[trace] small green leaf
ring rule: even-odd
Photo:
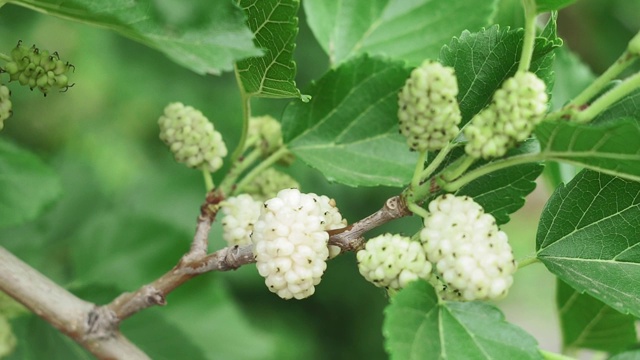
[[[388,56],[398,59],[406,60],[410,65],[417,65],[427,58],[435,59],[443,45],[466,29],[477,30],[489,24],[496,9],[496,1],[471,2],[467,0],[420,0],[408,2],[403,0],[352,0],[348,1],[306,0],[303,3],[310,27],[323,48],[329,55],[332,64],[337,64],[350,58],[365,53]]]
[[[627,180],[588,170],[584,170],[565,186],[560,186],[554,193],[545,207],[540,220],[536,242],[537,256],[551,272],[580,292],[585,292],[621,312],[640,316],[640,271],[640,183]]]
[[[548,12],[555,10],[559,10],[570,5],[577,0],[536,0],[536,9],[538,13]]]
[[[481,359],[542,359],[535,339],[520,328],[505,321],[503,314],[494,306],[480,302],[439,302],[434,289],[423,280],[413,282],[395,296],[385,310],[385,320],[383,326],[386,348],[392,359],[400,360],[409,359],[466,359],[470,360]]]
[[[563,121],[544,122],[537,126],[535,133],[541,144],[541,154],[546,159],[565,162],[584,167],[604,173],[621,177],[635,181],[640,181],[640,122],[632,119],[620,119],[616,121],[611,121],[596,125],[580,124]]]
[[[0,139],[0,228],[18,225],[34,219],[40,215],[45,208],[58,198],[61,193],[61,185],[58,177],[49,166],[42,162],[37,156],[6,141]]]
[[[609,352],[617,352],[625,349],[636,343],[636,336],[635,319],[631,316],[622,314],[601,301],[597,300],[586,294],[582,294],[561,280],[557,280],[556,299],[562,332],[562,339],[564,348],[584,348]]]
[[[296,15],[299,7],[299,0],[239,0],[239,6],[246,12],[248,24],[255,36],[255,45],[264,51],[264,55],[259,57],[252,57],[237,62],[236,67],[244,92],[250,96],[274,98],[281,98],[302,97],[295,84],[296,64],[292,59],[295,46],[295,41],[298,31],[298,19]]]
[[[349,61],[328,73],[309,89],[312,99],[309,103],[293,102],[286,108],[282,121],[284,142],[294,154],[309,165],[319,170],[330,180],[353,186],[403,186],[410,181],[417,158],[415,154],[410,152],[405,140],[398,132],[397,107],[397,94],[411,72],[400,63],[365,55]]]
[[[230,1],[216,1],[202,0],[177,2],[144,0],[110,0],[107,7],[103,1],[89,0],[72,0],[63,2],[56,0],[17,0],[13,3],[44,13],[110,29],[160,51],[179,64],[200,74],[216,74],[233,69],[233,63],[237,60],[251,56],[259,56],[260,52],[253,44],[251,31],[246,27],[243,12]]]
[[[445,65],[453,67],[457,76],[459,89],[458,98],[462,115],[461,125],[466,124],[470,119],[490,102],[494,92],[500,87],[503,81],[514,75],[518,67],[519,57],[523,42],[523,29],[513,30],[506,28],[500,29],[497,25],[475,33],[465,32],[458,38],[454,38],[449,45],[445,46],[440,53],[440,61]],[[552,38],[537,38],[535,44],[530,70],[536,73],[547,85],[547,89],[550,93],[553,86],[553,73],[552,68],[554,56],[553,50],[559,45],[553,31],[549,30],[547,34]],[[547,28],[554,28],[556,23],[550,23]]]

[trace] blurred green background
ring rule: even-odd
[[[0,9],[0,51],[8,53],[18,40],[60,53],[63,60],[69,60],[77,68],[71,79],[77,84],[66,93],[52,93],[47,97],[11,83],[14,112],[0,136],[36,153],[60,175],[64,194],[41,218],[26,225],[0,230],[0,244],[59,283],[87,299],[103,304],[122,291],[133,290],[170,269],[188,247],[204,192],[201,174],[174,162],[169,152],[158,139],[157,119],[166,104],[176,100],[200,109],[216,125],[231,150],[239,137],[241,114],[240,99],[233,74],[218,76],[199,76],[179,67],[159,53],[109,31],[46,16],[8,4]],[[203,275],[168,296],[168,307],[149,309],[125,322],[122,330],[155,359],[200,358],[231,359],[385,359],[381,329],[384,307],[388,301],[384,292],[365,282],[358,274],[353,253],[333,259],[314,297],[303,301],[284,301],[267,290],[252,264],[234,272]],[[560,13],[559,30],[566,43],[596,73],[602,72],[621,53],[630,37],[640,29],[640,0],[581,0]],[[561,343],[554,307],[554,280],[539,263],[518,272],[510,296],[499,304],[508,319],[532,333],[546,350],[558,351]],[[334,197],[347,220],[358,220],[380,207],[384,200],[399,190],[387,188],[351,188],[326,182],[321,174],[296,161],[287,171],[299,180],[304,191],[325,194]],[[12,322],[19,344],[12,358],[70,359],[87,357],[83,351],[37,318],[22,316]],[[541,185],[506,227],[518,259],[533,252],[537,220],[550,190]],[[302,89],[325,72],[329,62],[306,25],[303,13],[295,56],[298,66],[297,84]],[[520,0],[503,0],[496,22],[507,26],[521,26]],[[288,100],[253,100],[254,115],[270,114],[279,118]],[[402,219],[377,230],[413,234],[420,224],[416,219]],[[211,232],[211,250],[224,246],[219,223]]]

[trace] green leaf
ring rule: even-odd
[[[178,261],[181,255],[188,250],[192,235],[175,229],[164,222],[133,214],[121,214],[101,213],[96,215],[82,227],[74,238],[71,256],[76,275],[75,280],[80,284],[89,284],[112,285],[122,289],[133,290],[145,283],[152,281],[173,267]]]
[[[44,163],[35,155],[28,151],[6,141],[0,139],[0,228],[18,225],[34,219],[40,215],[45,208],[58,198],[61,193],[61,185],[57,176],[49,166]]]
[[[588,170],[584,170],[565,186],[560,186],[554,193],[545,207],[540,220],[536,242],[537,256],[549,270],[581,293],[585,292],[621,312],[640,316],[640,266],[640,183],[627,180]]]
[[[397,109],[397,94],[411,72],[400,63],[365,55],[349,61],[329,72],[309,89],[312,99],[309,103],[293,102],[286,108],[282,121],[284,141],[292,152],[309,165],[319,170],[330,180],[353,186],[370,186],[383,185],[400,187],[409,182],[417,160],[416,154],[410,152],[405,140],[398,132]]]
[[[460,37],[452,39],[449,45],[445,46],[440,53],[440,61],[445,65],[453,67],[457,76],[459,89],[458,98],[462,115],[461,125],[466,124],[470,119],[490,102],[494,92],[500,87],[503,81],[514,75],[518,67],[524,33],[522,29],[514,30],[507,28],[500,28],[496,25],[475,33],[464,31]],[[548,30],[547,34],[552,38],[537,38],[535,44],[530,70],[535,73],[547,84],[547,90],[551,91],[554,79],[552,68],[554,57],[553,50],[559,45],[555,35],[555,31]],[[548,28],[554,28],[555,24],[552,18]]]
[[[406,60],[410,65],[417,65],[427,58],[435,59],[438,55],[440,48],[452,38],[467,29],[476,30],[489,24],[496,8],[497,1],[470,2],[466,0],[420,0],[408,2],[403,0],[353,0],[349,1],[325,0],[304,0],[303,4],[311,29],[333,64],[337,64],[357,55],[365,53],[388,56],[398,59]]]
[[[600,301],[586,294],[582,294],[559,279],[557,285],[556,298],[563,337],[563,348],[585,348],[609,352],[617,352],[627,348],[636,343],[635,319],[631,316],[622,314]]]
[[[386,348],[392,359],[402,360],[407,359],[465,359],[469,360],[482,359],[543,359],[538,351],[536,340],[520,328],[505,321],[504,316],[496,307],[482,302],[439,302],[434,290],[426,281],[419,280],[412,283],[392,298],[391,303],[385,310],[385,320],[383,326]]]
[[[535,133],[541,144],[541,155],[546,159],[565,162],[584,167],[604,173],[617,176],[636,181],[640,181],[640,122],[636,120],[626,119],[619,119],[619,121],[611,122],[596,125],[580,124],[563,121],[544,122],[537,126]]]
[[[239,5],[247,14],[249,26],[255,35],[255,45],[264,51],[264,55],[259,57],[252,57],[237,62],[236,69],[244,91],[247,95],[272,98],[281,98],[302,97],[295,84],[296,64],[292,59],[295,42],[298,31],[298,19],[296,15],[299,7],[299,0],[240,0]]]
[[[618,354],[608,359],[609,360],[636,360],[640,359],[640,349],[636,349],[638,350],[634,350]]]
[[[593,82],[595,76],[588,66],[582,62],[578,56],[565,47],[563,47],[555,51],[556,57],[553,67],[555,75],[555,82],[553,90],[552,109],[559,109],[567,102],[576,96],[589,85]]]
[[[547,12],[555,10],[559,10],[570,5],[577,0],[536,0],[536,11],[539,13]]]
[[[639,122],[640,122],[640,89],[637,89],[625,97],[608,108],[596,117],[592,122],[597,124],[620,120],[620,118],[631,118]]]
[[[5,359],[10,360],[35,360],[39,359],[56,360],[66,360],[70,359],[85,360],[89,360],[96,359],[87,351],[70,338],[59,331],[36,315],[31,315],[14,319],[11,323],[15,334],[18,339],[17,346],[12,354]]]
[[[261,53],[252,43],[252,34],[246,26],[242,11],[230,1],[219,1],[199,0],[184,2],[141,0],[110,0],[107,7],[104,2],[92,0],[72,0],[63,2],[56,0],[17,0],[13,3],[44,13],[113,30],[123,35],[160,51],[179,64],[200,74],[219,74],[223,71],[232,70],[234,61],[251,56],[257,56]]]

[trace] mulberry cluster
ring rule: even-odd
[[[494,93],[491,104],[476,115],[464,129],[464,134],[468,141],[465,150],[470,157],[488,159],[503,156],[509,148],[522,141],[526,140],[534,130],[535,126],[543,120],[546,112],[548,99],[544,82],[531,72],[518,72],[512,77],[506,80],[501,87]]]
[[[41,50],[34,46],[28,48],[24,46],[19,41],[17,45],[11,52],[11,61],[7,62],[3,70],[8,73],[10,77],[10,81],[17,81],[24,86],[29,86],[30,89],[38,88],[45,96],[53,88],[65,90],[74,85],[70,83],[67,75],[70,69],[76,69],[70,63],[62,61],[57,52],[51,53],[46,50]]]
[[[329,256],[328,242],[329,234],[325,231],[332,226],[337,226],[339,216],[331,210],[327,210],[327,206],[331,206],[329,198],[312,194],[305,194],[296,189],[280,190],[276,197],[266,201],[256,222],[251,237],[254,247],[257,268],[261,276],[265,277],[266,286],[283,299],[301,299],[311,296],[315,291],[315,286],[319,284],[326,267],[326,261]]]
[[[275,197],[281,189],[294,188],[301,188],[297,181],[287,174],[279,171],[271,167],[263,171],[260,175],[255,178],[247,185],[242,189],[247,193],[251,195],[256,199],[262,201]]]
[[[377,286],[398,290],[404,287],[410,282],[420,278],[427,279],[431,276],[432,265],[427,259],[420,243],[411,240],[410,238],[395,234],[384,234],[369,240],[366,244],[365,249],[358,251],[357,256],[359,270],[362,276],[367,280]]]
[[[203,169],[210,172],[215,172],[223,165],[223,157],[227,155],[227,149],[220,133],[215,130],[213,124],[199,111],[190,106],[185,106],[181,103],[176,102],[168,105],[164,110],[164,114],[159,118],[158,122],[160,129],[160,139],[167,144],[174,155],[176,161],[183,163],[190,167]]]
[[[248,138],[257,138],[259,143],[258,144],[263,156],[267,156],[282,146],[283,142],[281,129],[281,125],[277,120],[270,116],[266,115],[267,116],[253,117],[249,120]]]
[[[223,232],[223,238],[230,246],[239,245],[246,245],[251,244],[251,240],[250,236],[254,225],[260,215],[262,203],[256,200],[247,194],[242,194],[237,196],[226,199],[221,203],[221,210],[224,216],[222,220]]]
[[[492,215],[484,213],[483,208],[468,197],[457,197],[449,194],[440,197],[429,203],[430,216],[424,219],[424,229],[419,234],[429,261],[435,265],[434,271],[442,285],[441,294],[445,299],[466,301],[496,299],[504,297],[513,281],[512,275],[517,268],[506,234],[499,230]]]
[[[434,151],[444,148],[459,132],[458,125],[461,120],[461,114],[456,98],[459,90],[453,68],[444,66],[436,62],[427,60],[421,66],[414,69],[399,94],[399,108],[398,113],[400,133],[406,137],[409,145],[413,150],[421,151]]]
[[[2,130],[4,126],[4,121],[11,116],[12,112],[12,103],[10,99],[10,93],[9,89],[5,86],[0,83],[0,130]]]

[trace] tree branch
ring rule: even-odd
[[[146,355],[119,332],[113,314],[108,312],[92,303],[81,300],[46,277],[16,257],[0,245],[0,290],[6,293],[85,348],[99,359],[150,359]]]

